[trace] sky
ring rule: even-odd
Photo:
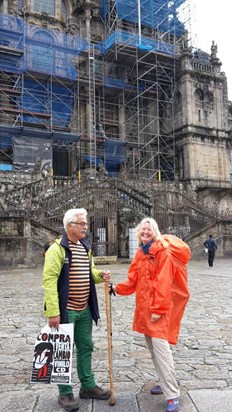
[[[229,100],[232,100],[232,69],[231,46],[231,37],[232,22],[230,10],[231,10],[231,0],[190,0],[193,9],[191,21],[192,27],[192,33],[196,35],[193,40],[197,47],[209,53],[213,39],[218,47],[218,51],[217,56],[220,60],[222,64],[221,69],[226,74],[228,85],[228,96]]]

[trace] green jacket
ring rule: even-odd
[[[53,317],[59,315],[61,316],[61,323],[67,323],[67,307],[69,284],[69,270],[71,263],[71,252],[69,248],[66,232],[62,237],[62,239],[57,239],[46,252],[43,273],[44,304],[44,313],[45,317]],[[90,246],[84,238],[81,242],[86,249],[89,257],[90,265],[90,289],[89,304],[93,319],[94,319],[97,324],[99,317],[98,305],[95,284],[104,282],[101,276],[102,270],[96,269],[91,252]]]

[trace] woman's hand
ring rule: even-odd
[[[160,319],[161,315],[156,314],[152,314],[151,317],[151,322],[154,322],[152,323],[156,322]]]
[[[107,286],[109,286],[109,294],[112,295],[112,293],[115,297],[116,295],[116,286],[112,283],[111,283]]]

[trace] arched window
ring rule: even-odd
[[[198,106],[202,106],[203,100],[204,102],[204,95],[202,90],[198,88],[198,90],[197,88],[194,95],[195,97],[195,101]]]
[[[33,0],[33,4],[32,7],[34,12],[42,13],[44,12],[48,14],[48,15],[55,16],[56,12],[56,0]]]
[[[21,12],[23,7],[24,7],[24,0],[17,0],[17,3],[16,8],[18,12]]]
[[[34,36],[34,40],[36,40],[38,44],[34,45],[33,44],[32,53],[32,68],[41,71],[48,73],[52,72],[54,68],[54,51],[52,48],[53,38],[47,33],[43,30],[39,30]]]
[[[214,98],[212,93],[211,92],[207,92],[205,96],[205,101],[210,104],[213,104]]]
[[[64,21],[67,21],[67,15],[68,15],[67,11],[67,7],[65,1],[62,0],[62,19],[63,17]]]

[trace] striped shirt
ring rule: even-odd
[[[68,300],[67,309],[72,310],[80,311],[85,309],[88,305],[90,289],[90,264],[88,255],[86,250],[84,246],[79,242],[76,244],[70,241],[69,242],[69,246],[72,254],[72,258],[71,263],[69,274],[69,293]]]

